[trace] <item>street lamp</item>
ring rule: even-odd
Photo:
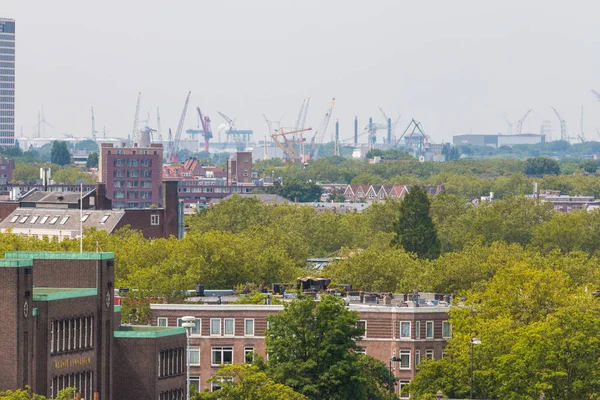
[[[401,358],[396,356],[394,356],[390,359],[389,370],[389,396],[390,400],[392,400],[393,396],[393,390],[394,384],[393,386],[392,371],[392,362],[400,362],[401,360]]]
[[[192,316],[183,316],[182,319],[182,327],[186,329],[186,337],[187,341],[186,354],[187,354],[186,359],[186,399],[190,400],[190,339],[191,329],[195,327],[195,322],[194,322],[196,318]]]
[[[472,400],[473,398],[473,379],[474,359],[474,346],[482,344],[481,340],[477,338],[472,338],[470,342],[471,346],[471,359],[470,380],[470,394],[469,399]]]

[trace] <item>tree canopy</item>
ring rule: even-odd
[[[71,160],[71,156],[67,147],[67,143],[64,141],[54,141],[52,145],[51,154],[51,162],[60,166],[64,166],[70,164]]]

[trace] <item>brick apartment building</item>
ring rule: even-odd
[[[162,144],[152,144],[148,147],[114,147],[112,143],[102,143],[100,148],[99,161],[99,180],[106,185],[106,197],[112,200],[114,208],[147,208],[153,205],[158,206],[162,205],[161,185],[163,168],[163,149]]]
[[[199,390],[219,388],[217,383],[209,384],[207,380],[217,373],[220,364],[252,362],[254,353],[265,358],[265,332],[267,328],[267,317],[283,310],[282,305],[184,304],[151,304],[152,325],[162,327],[175,327],[181,325],[181,318],[188,315],[196,317],[196,328],[192,329],[190,358],[191,370],[191,382]],[[405,388],[417,372],[419,362],[426,358],[442,358],[446,340],[452,335],[448,319],[448,303],[436,300],[421,302],[404,301],[405,295],[400,301],[389,304],[350,304],[350,309],[359,312],[360,322],[365,328],[365,335],[358,344],[366,354],[373,356],[388,365],[392,357],[399,357],[401,361],[393,363],[393,374],[400,381],[396,391],[403,399],[408,397]]]
[[[0,156],[0,185],[5,185],[9,183],[13,180],[13,176],[15,168],[15,163],[13,159],[9,159],[4,156]]]
[[[145,238],[167,238],[172,235],[178,237],[183,237],[183,208],[179,201],[176,181],[162,181],[163,207],[151,208],[113,209],[111,200],[105,197],[105,184],[97,184],[96,187],[86,192],[40,191],[34,189],[26,193],[17,201],[0,201],[0,233],[9,232],[39,238],[47,237],[62,240],[66,238],[76,238],[80,236],[80,220],[84,230],[91,227],[111,233],[125,226],[141,231]]]
[[[252,152],[237,152],[230,156],[227,160],[226,174],[227,180],[227,185],[252,185],[252,171],[253,165],[252,156]]]
[[[172,399],[183,400],[185,387],[185,332],[183,328],[142,327],[120,326],[119,307],[114,307],[114,255],[109,253],[8,252],[0,262],[0,314],[4,318],[0,328],[0,353],[4,357],[0,368],[0,391],[17,389],[29,385],[33,392],[53,399],[62,388],[75,386],[84,400],[137,399]]]

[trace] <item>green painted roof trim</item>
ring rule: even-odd
[[[33,297],[34,301],[50,301],[93,296],[97,296],[97,288],[37,288],[33,287]]]
[[[121,306],[119,305],[115,305],[114,308],[114,312],[121,312]]]
[[[145,326],[141,326],[121,325],[117,331],[114,331],[114,338],[157,338],[176,335],[186,335],[185,328],[179,327],[167,327]]]
[[[76,252],[37,252],[17,251],[5,252],[5,259],[63,259],[86,260],[105,260],[114,259],[114,252],[86,252],[82,253]]]
[[[32,259],[24,258],[16,258],[14,259],[0,259],[0,268],[5,267],[9,268],[10,267],[14,268],[17,267],[32,267],[33,265],[33,261]]]

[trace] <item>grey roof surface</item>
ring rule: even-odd
[[[38,191],[34,191],[20,199],[21,202],[31,202],[49,204],[78,204],[81,196],[79,192],[54,192]],[[84,192],[82,196],[85,198],[95,191]]]
[[[74,231],[79,230],[80,224],[80,209],[63,209],[19,207],[0,223],[0,229],[27,230],[51,230]],[[126,212],[123,210],[83,210],[83,215],[85,219],[83,223],[83,228],[95,227],[99,230],[103,230],[108,232],[112,232],[117,224]],[[101,221],[107,216],[106,221]],[[57,216],[58,218],[52,223],[51,223]],[[43,217],[48,217],[45,221]]]

